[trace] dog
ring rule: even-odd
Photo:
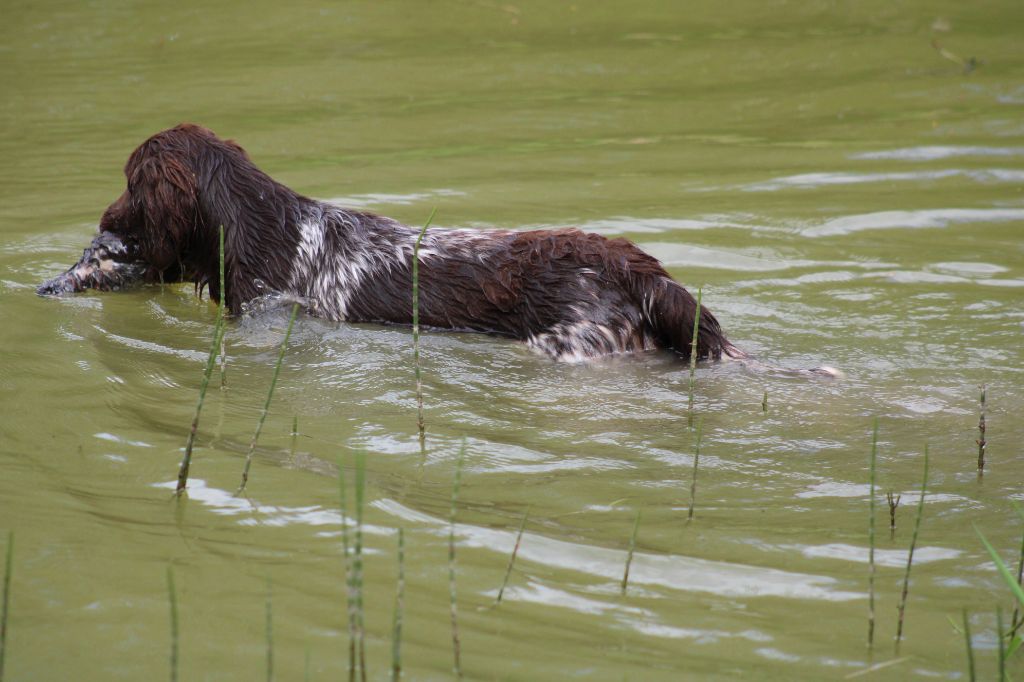
[[[91,289],[118,290],[140,283],[191,281],[237,316],[247,302],[273,291],[300,302],[309,314],[331,320],[408,325],[412,323],[412,258],[419,231],[389,218],[308,198],[273,180],[253,163],[242,147],[196,124],[183,124],[153,135],[132,152],[124,169],[128,188],[103,212],[98,233],[77,264],[37,288],[40,295],[58,295]],[[608,355],[667,349],[687,360],[694,351],[698,359],[747,358],[724,335],[717,318],[701,305],[696,345],[692,339],[697,300],[667,273],[660,262],[624,238],[610,238],[573,229],[548,229],[535,231],[427,229],[418,252],[420,323],[430,328],[487,333],[517,339],[557,361],[580,362]],[[223,225],[225,285],[221,292],[219,274],[219,237]]]

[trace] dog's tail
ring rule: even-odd
[[[697,312],[697,299],[670,277],[662,276],[647,282],[644,291],[640,292],[643,314],[659,343],[673,350],[688,361],[693,351],[693,339],[694,319]],[[708,308],[701,304],[696,349],[697,360],[720,360],[724,358],[735,360],[750,369],[792,376],[820,376],[836,378],[844,376],[840,370],[826,366],[809,369],[796,369],[780,368],[765,364],[733,345],[724,334],[718,321]]]

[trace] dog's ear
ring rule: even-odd
[[[197,202],[198,188],[195,175],[178,151],[145,145],[137,150],[126,169],[129,190],[139,212],[142,225],[137,234],[146,260],[158,269],[163,270],[176,263],[192,238],[201,219]]]

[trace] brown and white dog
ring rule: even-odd
[[[302,302],[309,314],[337,321],[410,324],[412,320],[412,255],[419,231],[382,216],[352,210],[299,195],[259,170],[240,146],[198,125],[183,124],[150,137],[130,155],[125,168],[128,189],[103,213],[98,233],[77,264],[39,287],[39,294],[54,295],[90,289],[116,290],[139,282],[193,282],[238,315],[245,303],[271,291]],[[559,361],[579,361],[600,356],[665,348],[689,358],[696,305],[694,297],[670,277],[658,261],[630,242],[569,229],[528,231],[429,229],[419,251],[420,321],[428,327],[490,333],[517,339]],[[747,357],[727,340],[712,312],[701,306],[697,358]],[[225,292],[219,289],[219,226],[225,229]]]

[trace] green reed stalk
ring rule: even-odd
[[[8,618],[10,601],[10,588],[13,564],[14,533],[11,529],[8,534],[5,563],[5,570],[3,584],[2,607],[0,607],[0,682],[2,682],[4,674],[4,666],[6,647]]]
[[[269,575],[267,581],[266,616],[266,676],[267,682],[272,682],[274,675],[273,632],[272,593],[272,585]]]
[[[1024,580],[1024,535],[1022,535],[1022,539],[1016,574],[1016,584],[1021,585]],[[1015,635],[1024,623],[1024,617],[1020,617],[1020,608],[1016,604],[1012,616],[1010,634],[1011,638]],[[1014,505],[1019,515],[1024,519],[1024,512],[1018,506]]]
[[[177,598],[175,585],[172,568],[168,565],[166,574],[167,579],[170,608],[171,641],[170,662],[170,678],[171,682],[175,682],[178,680],[179,658],[179,624]]]
[[[1003,615],[1001,606],[997,605],[996,610],[997,639],[998,645],[998,678],[999,682],[1005,682],[1007,678],[1005,666],[1007,656],[1006,651],[1005,631],[1004,626]]]
[[[768,410],[768,392],[766,388],[764,391],[761,405],[763,414],[767,414]]]
[[[403,617],[404,595],[404,529],[399,526],[398,532],[397,573],[397,585],[392,630],[392,656],[391,681],[396,682],[401,678],[401,640]]]
[[[304,682],[309,682],[311,678],[311,666],[310,651],[307,645],[305,650],[304,659]]]
[[[423,238],[434,218],[437,210],[435,206],[414,243],[412,262],[412,314],[414,353],[414,367],[416,386],[418,434],[421,452],[425,452],[425,428],[423,414],[423,402],[421,372],[419,348],[419,250]]]
[[[975,682],[976,678],[975,661],[969,621],[967,610],[963,608],[962,614],[963,631],[967,655],[968,671],[969,681]]]
[[[692,477],[690,491],[690,501],[687,522],[691,521],[694,517],[695,503],[695,497],[697,485],[697,480],[700,450],[702,435],[703,418],[701,417],[697,423],[697,430],[696,435]]]
[[[695,371],[697,358],[699,327],[702,296],[702,288],[699,287],[696,299],[696,308],[695,312],[691,343],[689,379],[688,414],[688,421],[692,424],[693,409],[694,403]]]
[[[466,450],[466,440],[464,436],[456,464],[452,490],[450,520],[448,563],[449,573],[449,588],[453,654],[453,671],[457,679],[462,678],[460,641],[457,620],[455,531],[457,503],[461,480],[463,462]]]
[[[621,586],[621,594],[625,596],[627,589],[630,569],[634,554],[636,542],[641,515],[641,511],[637,510],[630,538],[628,551]]]
[[[875,626],[875,577],[876,573],[875,560],[875,506],[876,472],[878,425],[877,416],[873,423],[872,446],[870,460],[869,523],[869,598],[868,631],[867,643],[869,648],[873,647],[873,642]]]
[[[348,530],[346,482],[344,459],[341,455],[338,460],[339,478],[339,493],[340,501],[343,555],[343,561],[345,573],[346,599],[346,608],[348,625],[349,645],[349,681],[354,682],[356,678],[356,614],[354,592],[354,572],[352,562]]]
[[[241,484],[236,494],[242,493],[247,483],[250,469],[256,445],[265,421],[276,385],[287,346],[299,309],[299,304],[294,302],[286,332],[281,344],[273,372],[272,379],[264,405],[254,433],[250,443],[243,470]]]
[[[367,677],[365,643],[364,594],[363,559],[362,555],[363,545],[363,518],[365,495],[365,484],[366,452],[357,450],[355,457],[356,472],[355,485],[355,513],[356,517],[354,559],[354,577],[356,616],[356,629],[358,649],[358,661],[359,675],[361,682],[365,682]]]
[[[987,442],[986,437],[986,384],[981,384],[979,416],[979,437],[977,441],[978,449],[978,475],[980,479],[983,476],[985,464],[985,455]]]
[[[291,432],[290,460],[294,461],[296,450],[298,431],[298,422],[297,415],[293,415],[293,424]]]
[[[521,542],[529,511],[528,509],[524,514],[519,527],[516,539],[509,561],[502,584],[499,590],[496,600],[496,605],[501,603],[503,595],[509,580],[513,567]]]
[[[927,443],[924,450],[924,471],[921,492],[917,508],[915,523],[908,554],[908,558],[902,588],[901,598],[898,609],[898,616],[897,631],[895,643],[895,653],[898,657],[903,630],[905,610],[909,588],[909,583],[913,557],[923,514],[924,502],[928,483],[929,453]]]
[[[225,325],[225,318],[224,314],[226,294],[225,287],[224,240],[224,228],[221,224],[219,232],[219,262],[220,298],[214,330],[214,334],[200,387],[199,396],[186,445],[185,452],[179,468],[176,494],[180,494],[186,489],[195,438],[197,434],[200,414],[204,401],[212,372],[224,333]]]

